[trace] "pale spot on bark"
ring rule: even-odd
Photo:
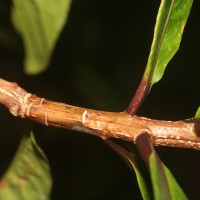
[[[85,110],[82,115],[82,124],[84,125],[87,118],[87,112],[89,111]]]
[[[44,115],[45,113],[45,125],[48,126],[48,115],[45,111]]]

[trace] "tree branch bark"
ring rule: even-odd
[[[41,124],[65,128],[95,135],[104,139],[111,138],[119,138],[125,140],[134,142],[139,135],[145,132],[149,134],[154,145],[161,145],[196,149],[200,150],[200,120],[176,121],[169,121],[155,120],[134,115],[129,115],[125,112],[107,112],[88,109],[69,105],[62,103],[50,101],[27,92],[15,83],[10,82],[0,79],[0,103],[6,106],[13,115],[32,120]]]

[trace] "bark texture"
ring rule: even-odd
[[[68,105],[64,103],[50,101],[27,92],[15,83],[10,82],[0,79],[0,103],[6,106],[13,115],[29,119],[47,126],[55,126],[95,135],[104,139],[111,138],[119,138],[121,139],[135,142],[137,138],[140,134],[147,133],[149,134],[153,144],[186,148],[191,148],[200,150],[200,121],[195,119],[180,121],[169,121],[155,120],[134,115],[130,115],[125,112],[107,112],[94,110]]]

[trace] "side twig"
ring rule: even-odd
[[[10,82],[0,79],[0,103],[6,106],[14,116],[18,116],[22,118],[27,118],[41,124],[65,128],[95,135],[104,139],[111,138],[119,138],[121,139],[135,142],[136,139],[140,134],[145,132],[149,134],[154,145],[161,145],[188,148],[192,148],[200,150],[200,121],[196,120],[180,121],[174,121],[176,122],[169,121],[155,120],[134,115],[130,115],[125,112],[118,113],[116,112],[106,112],[82,108],[69,105],[62,103],[50,101],[27,92],[15,83]]]

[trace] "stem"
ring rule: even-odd
[[[132,115],[136,114],[136,113],[140,107],[147,96],[149,92],[150,86],[149,81],[144,78],[143,78],[134,96],[129,105],[126,109],[125,112],[128,114]]]
[[[135,142],[136,139],[140,134],[145,132],[149,134],[154,145],[161,145],[196,149],[200,150],[200,128],[198,120],[184,121],[178,121],[174,122],[170,121],[155,120],[128,114],[125,112],[117,113],[119,112],[106,112],[82,108],[69,105],[62,103],[50,101],[36,96],[29,93],[24,90],[15,83],[13,83],[0,79],[0,102],[7,107],[14,116],[18,116],[29,119],[47,126],[49,125],[78,131],[95,135],[104,139],[111,138],[118,138],[129,141]]]

